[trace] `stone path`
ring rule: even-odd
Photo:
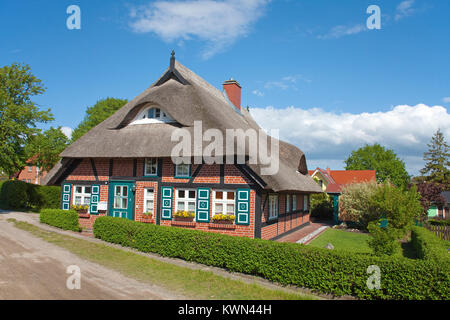
[[[282,242],[290,242],[308,244],[312,240],[318,236],[324,231],[332,225],[332,222],[309,222],[311,224],[301,229],[291,233],[278,239],[277,241]]]

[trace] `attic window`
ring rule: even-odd
[[[174,122],[175,121],[162,110],[160,108],[152,107],[151,108],[147,108],[141,111],[136,117],[130,124],[130,125],[137,124],[160,123]]]

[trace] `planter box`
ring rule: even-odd
[[[195,228],[196,224],[195,222],[191,221],[178,221],[176,220],[171,222],[171,225],[177,227],[194,228]]]
[[[236,228],[236,225],[232,223],[211,223],[207,226],[211,229],[221,229],[232,230]]]
[[[193,218],[180,217],[176,217],[175,216],[174,221],[183,222],[193,222],[194,218],[192,217]]]
[[[214,224],[232,225],[235,222],[232,220],[212,220]]]
[[[79,212],[78,214],[79,218],[90,218],[90,214],[86,212],[87,213],[83,213]]]
[[[146,223],[154,223],[154,221],[153,217],[143,216],[141,216],[141,222]]]

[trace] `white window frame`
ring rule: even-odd
[[[236,215],[236,192],[232,190],[214,190],[213,193],[213,216],[217,214],[230,215]],[[222,204],[222,213],[216,212],[216,204]],[[234,209],[232,213],[228,213],[227,206],[227,205],[232,204]],[[222,192],[223,194],[223,199],[217,199],[216,196],[216,192]],[[227,199],[228,192],[229,193],[233,193],[234,195],[233,199],[231,200]]]
[[[145,158],[144,161],[144,176],[157,176],[158,174],[158,159],[156,158]],[[147,170],[149,168],[148,165],[148,161],[154,162],[149,165],[150,167],[150,169],[155,169],[155,172],[153,173],[148,173]]]
[[[308,211],[308,197],[309,199],[308,195],[303,195],[303,211]]]
[[[268,218],[269,220],[273,220],[278,218],[278,209],[279,211],[278,204],[278,195],[272,194],[274,195],[269,195],[268,205],[269,203],[268,210],[268,214],[269,212]]]
[[[86,205],[90,207],[91,197],[92,190],[92,186],[90,185],[74,185],[73,190],[73,201],[72,201],[74,205]],[[81,203],[76,203],[76,199],[77,197],[81,197]],[[82,192],[80,193],[77,192],[77,188],[82,188]],[[91,192],[89,193],[86,192],[86,188],[91,188]],[[89,197],[89,203],[85,203],[85,198],[86,198]]]
[[[32,168],[33,168],[30,164],[28,167],[28,172],[32,172]]]
[[[124,185],[116,185],[114,186],[113,201],[113,209],[124,210],[128,210],[128,202],[129,192],[132,192],[131,188],[128,187],[130,186]],[[126,206],[124,208],[123,205],[123,201],[121,201],[121,206],[120,208],[116,207],[116,197],[120,197],[122,199],[126,199],[125,204],[126,202]],[[117,196],[116,193],[117,188],[120,188],[121,190],[120,196]],[[125,196],[123,196],[123,191],[126,187],[127,191],[127,195]]]
[[[158,107],[148,107],[139,112],[138,114],[130,124],[131,125],[140,124],[161,123],[166,123],[175,122],[171,117],[167,115],[165,111]],[[149,117],[149,111],[151,110],[154,109],[154,115],[153,117]],[[156,114],[159,113],[158,117]]]
[[[151,211],[153,214],[154,217],[155,215],[155,197],[154,188],[144,188],[144,206],[143,210],[144,213],[149,212],[149,209],[147,205],[147,201],[152,201],[153,205],[152,205],[153,207]],[[147,190],[151,190],[151,195],[148,194]]]
[[[292,211],[296,211],[297,209],[297,195],[295,194],[293,195],[292,196]]]
[[[175,164],[175,178],[190,178],[191,172],[190,173],[191,169],[190,164],[186,164],[182,163],[180,164]],[[178,171],[180,166],[187,166],[187,174],[179,174]]]
[[[286,213],[287,213],[291,211],[291,196],[292,195],[288,194],[286,196],[286,209],[285,207]]]
[[[179,203],[182,202],[184,203],[184,211],[196,213],[197,197],[197,191],[196,189],[182,188],[178,188],[180,189],[175,189],[175,212],[179,211],[178,206]],[[190,211],[188,210],[189,206],[189,202],[193,202],[194,204],[194,211]],[[189,198],[189,191],[194,191],[195,195],[194,198]],[[182,198],[179,197],[179,191],[185,191],[185,196]]]

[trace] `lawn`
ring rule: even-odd
[[[325,231],[315,239],[311,241],[308,245],[323,248],[329,243],[333,245],[335,249],[350,251],[358,253],[371,253],[372,251],[368,245],[367,241],[370,236],[369,234],[361,233],[350,232],[342,230],[329,228]]]
[[[259,284],[255,282],[249,283],[224,277],[211,272],[181,266],[151,258],[132,252],[93,242],[45,230],[31,224],[13,219],[7,219],[18,228],[26,231],[48,242],[63,248],[77,255],[82,258],[99,264],[128,276],[147,283],[158,285],[193,299],[234,300],[293,300],[318,299],[318,297],[292,290],[272,289]]]

